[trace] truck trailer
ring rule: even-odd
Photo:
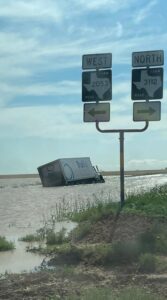
[[[104,182],[104,178],[103,177],[96,168],[92,166],[91,162],[89,157],[82,157],[78,158],[64,158],[55,160],[38,167],[38,171],[43,187],[48,187],[61,186],[77,184],[92,183],[100,183]]]

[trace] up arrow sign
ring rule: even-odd
[[[84,104],[84,122],[108,122],[110,119],[110,103],[88,103]]]

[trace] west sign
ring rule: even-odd
[[[134,100],[161,99],[163,96],[163,68],[152,68],[146,69],[148,68],[145,68],[141,69],[133,69],[132,72],[132,85],[131,98]]]
[[[111,70],[105,70],[103,71],[95,71],[83,72],[82,75],[82,101],[85,102],[91,102],[111,100],[112,96],[111,83]]]
[[[112,54],[110,53],[105,53],[101,54],[93,54],[83,55],[82,60],[82,69],[102,69],[111,68],[112,64]]]

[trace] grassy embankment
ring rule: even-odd
[[[28,242],[45,240],[48,247],[44,250],[49,251],[55,250],[56,251],[63,251],[63,247],[66,248],[72,247],[74,249],[75,245],[84,239],[91,231],[95,230],[94,234],[96,235],[96,231],[94,225],[102,221],[113,218],[113,228],[117,222],[119,225],[119,218],[126,216],[130,217],[135,215],[148,218],[151,225],[146,230],[146,231],[135,237],[137,238],[131,242],[128,240],[127,245],[125,240],[114,243],[112,240],[107,243],[104,242],[102,236],[101,239],[100,244],[104,246],[104,252],[109,251],[108,255],[110,259],[107,256],[107,264],[111,261],[113,251],[117,253],[121,252],[118,258],[120,262],[120,257],[124,257],[122,251],[127,252],[126,255],[132,251],[135,257],[131,257],[132,253],[129,258],[133,260],[142,254],[151,253],[151,254],[158,253],[167,255],[167,185],[154,188],[151,191],[136,195],[130,195],[127,199],[123,208],[120,210],[120,204],[111,202],[104,203],[97,200],[95,204],[80,211],[75,211],[65,216],[72,221],[77,222],[78,225],[67,238],[64,227],[60,232],[56,233],[54,231],[54,224],[49,228],[46,226],[37,231],[36,235],[28,235],[21,240]],[[62,245],[59,249],[54,247],[56,245]],[[114,257],[113,261],[116,261],[116,257]],[[125,260],[127,260],[126,256]],[[62,215],[63,217],[63,210]]]
[[[59,233],[54,233],[54,227],[48,229],[44,228],[39,230],[36,235],[36,238],[45,238],[47,247],[39,250],[46,253],[56,254],[50,263],[54,265],[72,265],[73,267],[79,264],[95,267],[110,268],[116,271],[124,272],[129,270],[130,274],[147,274],[152,273],[161,274],[167,272],[167,185],[152,189],[150,192],[146,192],[136,195],[129,195],[123,208],[121,210],[119,204],[109,202],[105,203],[98,201],[92,206],[87,207],[79,212],[75,211],[67,215],[68,219],[78,223],[78,225],[67,238],[64,228]],[[137,286],[129,285],[128,288],[118,289],[117,294],[113,293],[110,284],[108,287],[97,289],[97,287],[87,290],[83,290],[82,300],[101,299],[126,300],[131,298],[135,300],[144,300],[157,299],[152,291]],[[121,232],[120,241],[113,238],[116,234],[117,227],[121,224],[122,220],[126,220],[131,225],[132,229],[135,233],[132,240],[129,235],[129,239],[124,238],[125,222],[121,228]],[[143,230],[137,230],[136,223],[133,225],[134,217],[139,219],[139,224],[144,220],[148,226]],[[91,236],[96,237],[99,233],[99,227],[101,231],[101,240],[96,243],[91,243]],[[103,238],[103,232],[112,231],[107,242]],[[76,295],[72,295],[69,299],[80,299]],[[108,228],[108,223],[112,221],[113,228]],[[165,299],[162,296],[158,295],[158,299]],[[50,299],[58,299],[54,297]]]

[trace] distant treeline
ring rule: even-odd
[[[39,178],[39,175],[37,174],[11,174],[7,175],[0,175],[0,179],[5,179],[20,178]]]
[[[125,171],[125,175],[128,176],[141,176],[148,175],[163,174],[167,174],[167,167],[166,169],[150,170],[137,170],[129,171]],[[103,171],[100,173],[104,176],[117,176],[121,173],[118,171]]]

